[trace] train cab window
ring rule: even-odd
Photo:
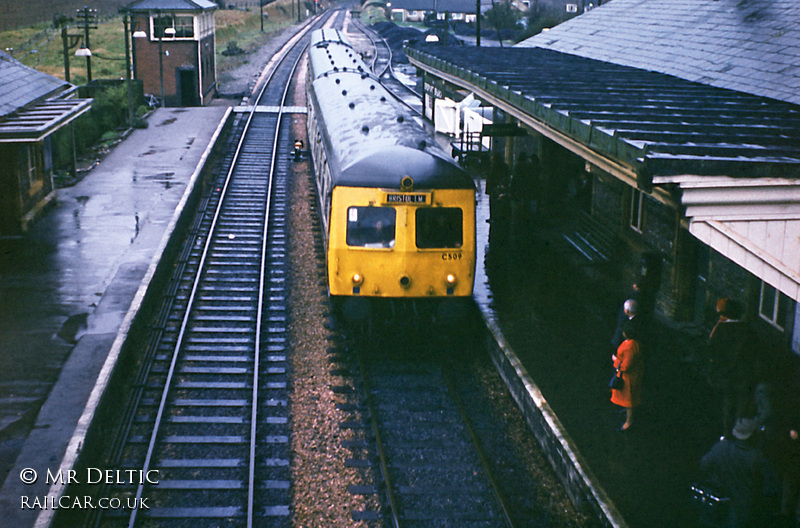
[[[396,212],[394,208],[388,207],[349,207],[347,213],[347,222],[346,243],[350,246],[373,248],[393,248],[395,243],[395,236]]]
[[[421,249],[436,248],[460,248],[463,242],[462,223],[463,216],[461,208],[420,208],[416,210],[416,231],[415,235],[417,247]]]

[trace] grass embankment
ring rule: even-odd
[[[252,7],[241,7],[235,10],[218,10],[216,16],[217,71],[219,75],[247,60],[246,55],[226,56],[221,54],[232,41],[246,51],[251,51],[266,42],[274,32],[290,25],[297,20],[297,12],[293,8],[294,0],[279,0],[264,7],[264,12],[268,14],[264,21],[264,32],[261,31],[260,13],[257,0]],[[63,47],[60,29],[45,24],[36,26],[0,32],[0,47],[24,64],[61,79],[65,78]],[[99,21],[97,29],[90,30],[92,79],[111,79],[125,77],[124,27],[122,17],[119,15]],[[69,51],[70,77],[72,83],[78,85],[87,83],[86,59],[73,56],[77,47]],[[68,33],[78,35],[84,33],[73,23]]]

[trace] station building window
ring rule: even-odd
[[[25,159],[26,157],[25,173],[27,177],[28,191],[31,195],[35,193],[43,187],[43,154],[41,148],[35,144],[30,144],[25,149]]]
[[[784,331],[788,313],[791,308],[791,299],[772,286],[762,281],[761,286],[759,309],[759,314],[761,318],[780,330]]]
[[[394,246],[395,240],[396,210],[391,207],[372,207],[354,206],[347,209],[347,218],[346,241],[348,246],[372,248],[390,248]]]
[[[416,246],[421,249],[444,248],[460,248],[463,243],[463,214],[461,208],[448,208],[436,207],[434,208],[420,208],[416,210],[415,221],[415,234]]]

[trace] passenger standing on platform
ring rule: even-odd
[[[535,194],[536,184],[538,177],[537,170],[528,155],[523,152],[519,157],[512,176],[509,190],[512,200],[512,218],[515,224],[521,227],[527,225],[532,220],[535,215],[537,206],[537,198]]]
[[[720,324],[729,318],[725,315],[725,309],[730,299],[728,297],[724,297],[717,300],[716,305],[716,311],[718,315],[718,319],[709,336],[709,338],[713,338],[714,333],[717,328]]]
[[[784,363],[780,365],[783,377],[779,382],[780,387],[774,387],[769,383],[759,383],[755,390],[756,416],[756,423],[763,426],[765,441],[764,451],[777,470],[781,480],[780,522],[776,525],[781,528],[798,528],[797,512],[800,495],[800,396],[798,392],[797,365]]]
[[[739,419],[732,430],[732,439],[723,436],[701,460],[700,467],[706,481],[724,496],[729,498],[731,507],[724,526],[731,528],[754,528],[772,526],[774,507],[769,503],[777,500],[777,474],[760,447],[757,433],[758,427],[755,421],[748,419]]]
[[[708,380],[710,385],[721,392],[722,400],[722,414],[723,435],[729,434],[735,421],[744,416],[748,404],[752,399],[757,377],[757,369],[755,347],[755,336],[748,323],[742,320],[744,312],[743,306],[735,300],[729,300],[725,305],[722,314],[725,318],[715,328],[708,344],[709,356],[709,365]]]
[[[486,192],[489,196],[490,212],[490,239],[493,238],[497,242],[503,243],[507,240],[510,224],[511,208],[508,194],[509,178],[509,171],[508,166],[500,154],[495,153],[492,158],[492,162],[487,176],[486,185]]]
[[[643,332],[642,318],[638,315],[639,307],[639,302],[636,296],[636,290],[633,291],[631,297],[625,300],[618,314],[616,327],[610,342],[613,349],[617,350],[623,341],[623,330],[627,327],[632,327],[639,331],[639,339],[641,340]]]
[[[623,381],[623,386],[620,390],[612,389],[611,402],[626,409],[626,420],[618,430],[622,432],[629,431],[634,422],[634,411],[641,403],[642,380],[644,371],[644,358],[638,341],[636,328],[630,325],[626,325],[623,331],[623,340],[615,354],[612,355],[613,366],[620,371]]]
[[[800,500],[800,409],[795,400],[784,434],[780,452],[783,456],[780,462],[782,481],[781,515],[785,520],[785,527],[790,528],[798,527],[797,513]]]

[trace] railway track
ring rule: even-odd
[[[177,264],[149,344],[149,351],[136,383],[138,388],[125,411],[128,421],[116,439],[109,469],[122,474],[145,476],[105,487],[99,495],[131,507],[97,512],[83,524],[90,526],[231,526],[290,526],[289,365],[287,358],[287,179],[291,163],[291,120],[284,119],[288,89],[304,48],[294,40],[261,86],[252,106],[238,108],[231,145],[203,202]]]
[[[340,425],[344,438],[342,442],[353,455],[346,463],[362,470],[362,478],[348,487],[350,494],[376,495],[382,504],[379,510],[350,512],[354,520],[394,528],[449,527],[467,528],[553,526],[561,521],[554,517],[545,484],[530,473],[526,450],[513,435],[504,431],[507,415],[498,414],[498,395],[486,380],[497,376],[479,347],[463,342],[455,346],[440,339],[408,341],[395,335],[374,346],[361,346],[344,336],[330,355],[341,383],[333,388],[344,398],[338,407],[349,414]]]
[[[422,96],[412,88],[404,83],[395,75],[393,63],[394,53],[384,38],[365,25],[360,20],[354,21],[354,26],[358,28],[364,37],[359,39],[362,46],[371,48],[371,61],[368,63],[373,73],[379,80],[396,98],[404,103],[418,114],[422,115]]]

